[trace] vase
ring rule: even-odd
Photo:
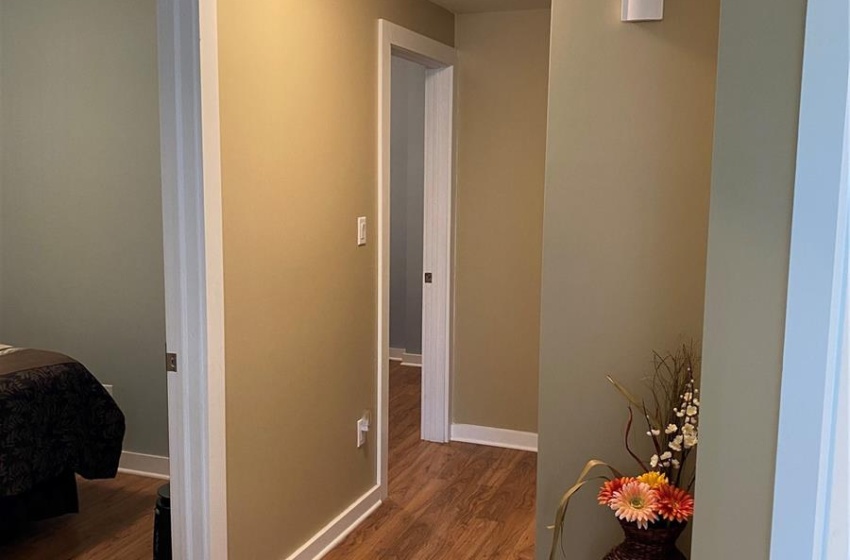
[[[635,524],[621,521],[621,525],[625,534],[625,541],[612,550],[603,560],[687,560],[683,553],[677,549],[676,542],[686,527],[687,523],[678,523],[667,526],[651,526],[647,529],[640,529]]]

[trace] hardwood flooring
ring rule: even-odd
[[[535,547],[536,454],[458,443],[443,445],[420,441],[420,414],[421,382],[419,369],[402,366],[394,361],[390,374],[390,447],[389,498],[380,509],[327,556],[324,560],[533,560]]]
[[[420,441],[420,407],[421,389],[420,370],[394,363],[391,369],[389,498],[380,509],[327,556],[325,560],[528,560],[534,559],[536,454],[457,443],[442,445]],[[0,547],[0,560],[151,560],[153,509],[160,481],[120,474],[116,480],[91,482],[79,480],[81,513],[38,523],[14,542]]]
[[[160,480],[120,474],[113,480],[89,481],[78,479],[80,513],[61,517],[34,524],[12,542],[0,546],[0,560],[152,560],[152,546],[153,515],[157,490],[164,482]]]

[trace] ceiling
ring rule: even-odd
[[[440,5],[457,14],[464,13],[490,12],[497,11],[508,11],[534,9],[544,9],[551,8],[551,0],[430,0],[434,3]]]

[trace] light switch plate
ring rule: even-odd
[[[359,217],[357,220],[357,242],[358,246],[365,246],[367,242],[367,221],[366,217]]]
[[[370,428],[371,415],[369,411],[365,411],[362,417],[357,422],[357,447],[359,448],[363,447],[366,443],[367,438],[367,434]]]

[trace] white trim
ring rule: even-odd
[[[533,452],[538,452],[538,434],[534,433],[487,427],[461,424],[453,424],[451,430],[451,441],[467,443]]]
[[[835,487],[834,472],[842,347],[848,335],[843,331],[848,277],[848,221],[850,214],[848,110],[850,55],[847,38],[850,22],[846,0],[809,0],[807,10],[789,270],[774,499],[770,558],[774,560],[824,559],[827,548],[832,494]]]
[[[389,368],[389,309],[390,177],[391,115],[391,82],[392,54],[398,55],[422,64],[430,69],[426,78],[426,84],[438,80],[443,85],[440,90],[450,95],[451,101],[447,103],[449,119],[453,105],[454,88],[445,86],[454,82],[451,69],[456,63],[455,49],[384,20],[379,20],[378,29],[379,42],[378,101],[378,227],[379,237],[377,261],[378,265],[377,364],[378,439],[380,443],[377,456],[378,472],[377,480],[383,498],[388,494]],[[453,193],[453,133],[443,140],[451,157],[432,160],[443,165],[448,164],[450,169],[438,175],[442,178],[448,177]],[[441,403],[437,404],[446,410],[440,415],[445,421],[443,442],[449,439],[448,408],[448,383]],[[445,117],[446,108],[438,114],[432,106],[430,112],[426,106],[426,123],[438,116]],[[432,85],[431,101],[433,106],[435,90]],[[426,137],[426,146],[434,146]],[[427,392],[423,391],[423,402]],[[433,125],[430,129],[434,133]]]
[[[402,357],[402,365],[412,367],[422,367],[423,358],[421,354],[413,354],[405,352]]]
[[[407,353],[405,349],[393,348],[389,348],[389,360],[399,362],[404,366],[415,367],[422,367],[422,354]]]
[[[365,520],[381,506],[381,486],[375,486],[355,502],[294,553],[287,558],[287,560],[319,560],[328,554]]]
[[[170,480],[170,473],[169,458],[165,457],[124,451],[121,456],[118,472],[132,475],[164,480]]]
[[[833,482],[831,505],[828,517],[825,559],[850,559],[850,306],[845,304],[843,326],[844,333],[842,341],[841,374],[838,383],[837,413],[835,435],[835,451],[833,461]],[[845,302],[850,300],[850,291],[845,286]]]
[[[228,555],[227,493],[225,339],[225,325],[222,188],[220,116],[217,0],[200,0],[200,37],[201,117],[203,176],[203,190],[205,234],[207,347],[207,398],[206,407],[207,421],[207,483],[209,524],[210,560],[226,560]]]
[[[450,441],[451,344],[452,322],[451,304],[452,282],[452,221],[454,186],[454,66],[426,70],[425,120],[424,242],[424,270],[432,274],[433,282],[424,284],[423,292],[422,361],[422,438],[429,441],[443,443]]]
[[[381,39],[382,54],[396,55],[421,64],[430,69],[438,69],[452,67],[456,64],[457,54],[454,48],[395,24],[386,20],[380,19],[379,24]],[[391,70],[391,59],[384,62],[389,63],[389,69],[381,65],[381,72]],[[388,52],[384,52],[386,48],[391,50]]]
[[[166,336],[168,351],[178,354],[177,373],[168,375],[170,481],[172,493],[172,539],[175,560],[227,560],[224,367],[220,165],[218,113],[218,80],[216,0],[158,0],[158,34],[166,310]]]

